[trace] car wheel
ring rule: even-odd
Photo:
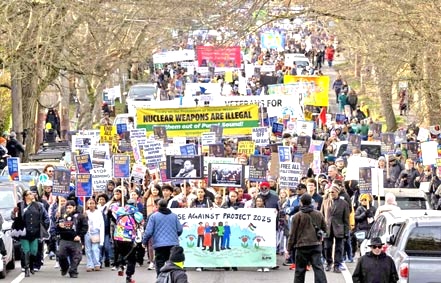
[[[6,268],[7,270],[11,270],[15,269],[15,252],[12,253],[12,257],[10,261],[10,262],[7,263]]]

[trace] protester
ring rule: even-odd
[[[9,139],[6,146],[8,153],[11,157],[20,157],[20,154],[24,154],[25,152],[25,148],[16,138],[16,133],[11,131]]]
[[[396,201],[396,198],[394,194],[390,192],[385,194],[385,204],[378,207],[375,213],[374,219],[376,220],[381,213],[389,211],[394,211],[401,210],[399,206],[398,208]]]
[[[311,264],[314,271],[315,282],[327,282],[326,275],[323,268],[323,264],[321,260],[322,250],[322,242],[324,234],[326,230],[326,223],[323,216],[319,211],[315,210],[312,201],[312,197],[308,194],[303,194],[300,199],[301,206],[300,208],[300,212],[295,214],[292,221],[288,243],[288,250],[292,250],[295,246],[296,249],[295,254],[296,269],[294,283],[300,283],[305,282],[305,274],[309,263]],[[320,235],[318,235],[318,231],[322,231]]]
[[[179,245],[179,237],[183,232],[182,226],[178,219],[177,215],[172,212],[167,206],[167,201],[163,199],[158,202],[159,207],[157,212],[150,216],[142,241],[144,247],[146,247],[150,238],[153,238],[153,247],[155,251],[155,261],[157,275],[159,275],[161,269],[170,256],[170,251],[173,246]]]
[[[383,252],[382,248],[384,244],[379,236],[371,239],[369,246],[371,249],[371,251],[361,257],[358,261],[355,269],[353,273],[352,278],[354,283],[394,283],[399,281],[399,278],[395,264],[393,259],[385,253]]]
[[[59,260],[61,275],[65,276],[68,272],[71,278],[78,278],[78,266],[82,258],[82,245],[85,236],[88,231],[88,224],[87,217],[82,214],[81,212],[77,211],[75,201],[69,200],[66,204],[66,211],[64,215],[61,215],[57,222],[57,233],[60,237],[59,252]]]
[[[25,190],[22,195],[23,200],[17,203],[11,214],[11,219],[14,220],[13,228],[21,232],[15,236],[20,239],[20,241],[24,266],[25,277],[29,277],[31,273],[34,274],[34,262],[38,261],[38,247],[41,234],[43,229],[47,230],[49,228],[50,220],[46,210],[41,203],[37,202],[35,198],[36,194],[29,190]]]
[[[170,251],[170,256],[166,263],[161,269],[156,282],[159,283],[188,283],[188,278],[184,266],[185,256],[183,248],[180,246],[173,246]]]
[[[87,266],[86,270],[87,272],[94,271],[100,271],[101,267],[100,256],[100,246],[104,246],[105,232],[105,227],[103,215],[97,208],[97,204],[94,198],[90,198],[87,202],[87,208],[86,212],[88,221],[88,231],[85,236],[84,241],[86,257],[87,258],[86,265]]]

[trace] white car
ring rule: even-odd
[[[402,210],[390,211],[381,213],[372,226],[369,232],[368,232],[360,246],[360,254],[361,256],[365,254],[370,251],[370,247],[367,246],[370,244],[370,239],[377,237],[381,238],[383,243],[386,243],[390,236],[396,234],[401,226],[409,217],[430,215],[437,213],[437,211],[431,210],[423,210]],[[383,251],[386,253],[390,245],[386,244],[383,247]],[[356,233],[357,238],[362,239],[362,235]]]
[[[158,94],[157,95],[158,90],[156,84],[136,84],[131,86],[127,94],[126,103],[126,112],[136,117],[136,108],[144,108],[149,107],[157,100]]]

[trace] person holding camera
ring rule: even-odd
[[[415,180],[420,177],[418,170],[414,168],[414,161],[411,159],[407,159],[405,165],[405,169],[401,171],[400,175],[396,181],[395,186],[397,188],[416,188],[415,184]]]
[[[318,211],[314,209],[311,195],[306,193],[301,196],[300,201],[301,206],[299,212],[294,215],[291,225],[290,233],[288,241],[288,250],[290,251],[294,248],[296,248],[296,256],[295,260],[296,264],[294,283],[305,282],[305,275],[308,263],[310,263],[314,271],[315,282],[320,283],[327,282],[326,276],[321,258],[322,252],[322,242],[325,235],[326,227],[326,223],[323,215]]]

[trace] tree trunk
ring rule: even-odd
[[[61,73],[60,71],[60,78],[61,100],[61,104],[59,108],[60,117],[61,123],[60,121],[61,140],[65,140],[69,139],[67,134],[70,129],[70,88],[69,81],[67,75],[67,73],[62,71]]]
[[[25,144],[26,146],[26,150],[25,155],[23,159],[26,162],[30,153],[35,153],[35,149],[34,147],[36,144],[35,140],[36,138],[36,131],[39,130],[36,123],[37,103],[38,94],[37,91],[38,84],[37,83],[38,77],[32,73],[29,73],[29,75],[21,79],[22,89],[22,97],[25,102],[22,106],[22,110],[23,128],[28,130],[28,133]]]
[[[12,129],[17,133],[22,132],[27,127],[23,127],[22,106],[23,108],[22,101],[22,87],[21,80],[18,78],[19,76],[15,66],[11,66],[11,98],[13,102],[12,105]],[[23,143],[22,135],[17,135],[17,139]]]
[[[91,129],[92,127],[92,111],[89,98],[88,95],[88,89],[86,83],[83,78],[79,77],[78,79],[77,77],[77,94],[78,102],[80,106],[80,110],[77,127],[77,130],[82,130]]]
[[[419,99],[421,102],[421,106],[419,110],[419,114],[420,118],[421,116],[420,125],[426,127],[440,123],[439,118],[439,107],[435,107],[440,105],[440,98],[437,92],[439,79],[439,74],[438,76],[439,69],[436,64],[435,52],[431,50],[424,50],[422,55],[422,75],[423,77],[421,86],[421,90],[419,93]]]
[[[380,99],[380,102],[382,106],[382,110],[385,117],[387,129],[385,130],[388,132],[394,132],[397,128],[397,124],[392,104],[392,79],[388,72],[381,69],[375,66],[374,75],[374,79],[376,86],[377,91],[377,95]]]

